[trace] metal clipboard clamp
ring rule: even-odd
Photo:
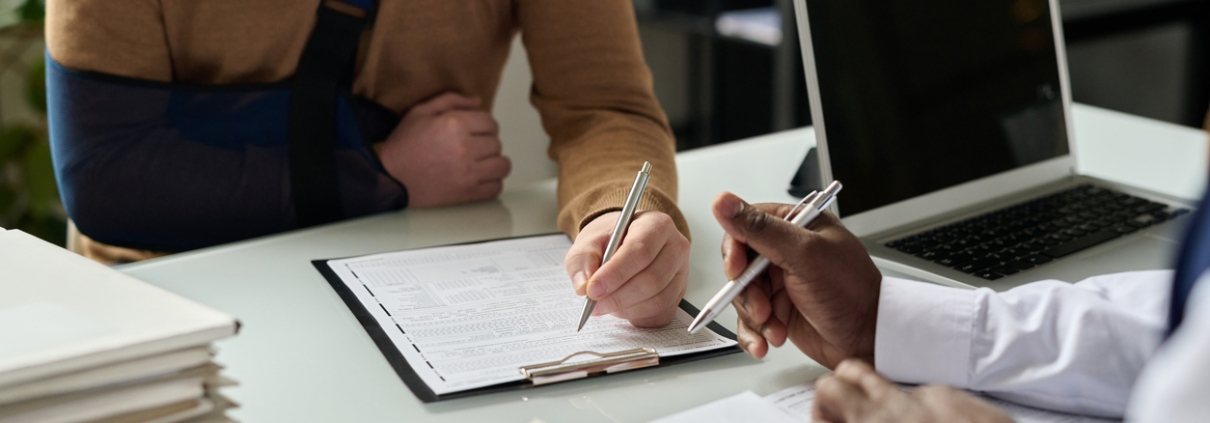
[[[588,375],[600,373],[612,373],[659,365],[659,357],[655,349],[643,347],[634,349],[603,354],[591,351],[582,351],[574,353],[561,360],[522,367],[518,370],[535,386],[587,377]],[[582,354],[593,355],[599,358],[580,362],[568,363],[572,358]]]

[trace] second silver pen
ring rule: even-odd
[[[688,328],[690,334],[696,333],[715,319],[750,282],[765,271],[770,263],[769,259],[761,255],[754,259],[739,277],[728,282],[701,310],[698,315],[691,323]],[[833,181],[827,188],[810,201],[808,205],[790,221],[793,225],[804,227],[821,214],[830,206],[836,195],[843,187],[838,181]]]
[[[649,162],[644,162],[625,201],[606,248],[603,253],[601,266],[608,262],[619,246],[630,221],[645,190],[652,167]],[[586,296],[586,301],[577,326],[577,333],[583,328],[595,307],[596,302]]]

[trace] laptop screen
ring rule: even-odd
[[[1049,7],[1046,0],[931,0],[926,2],[861,0],[806,0],[832,176],[847,185],[839,212],[848,216],[1069,153],[1059,73]]]

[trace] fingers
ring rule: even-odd
[[[480,110],[454,110],[441,113],[442,117],[454,120],[458,126],[473,135],[488,136],[493,136],[498,135],[499,129],[498,124],[494,118],[488,112]]]
[[[762,278],[755,281],[746,287],[732,302],[737,312],[739,323],[758,333],[762,339],[776,347],[782,346],[787,339],[787,329],[784,323],[773,318],[773,311],[768,292],[769,284],[767,279]]]
[[[872,402],[876,402],[898,391],[897,387],[877,373],[868,363],[855,359],[849,359],[840,363],[832,376],[821,378],[816,384],[816,401],[813,413],[828,421],[849,421],[860,420],[861,415],[872,410]]]
[[[407,186],[410,206],[419,207],[451,205],[491,199],[499,195],[503,188],[503,180],[511,171],[511,161],[502,155],[502,147],[498,135],[498,125],[488,112],[480,110],[480,99],[453,93],[443,93],[413,108],[400,122],[385,141],[376,149],[383,164],[390,175]]]
[[[785,290],[777,290],[771,300],[773,313],[773,317],[779,322],[784,325],[787,325],[790,321],[791,313],[796,311],[789,295]],[[780,347],[781,343],[775,343],[775,345]]]
[[[462,156],[474,161],[483,160],[493,157],[500,157],[506,148],[500,142],[500,138],[495,135],[465,135],[461,134],[456,137],[463,140],[463,147]]]
[[[835,228],[842,228],[843,226],[839,218],[830,212],[825,212],[821,214],[809,224],[805,227],[814,231],[826,231]]]
[[[480,201],[495,198],[500,195],[503,189],[503,181],[492,181],[482,182],[474,187],[472,195],[474,198],[470,201]]]
[[[608,241],[609,233],[590,224],[577,236],[565,259],[565,268],[572,281],[573,287],[577,295],[587,296],[587,283],[590,276],[597,271],[600,264],[605,246]],[[616,217],[617,213],[610,213],[601,217],[612,216]]]
[[[788,336],[786,325],[775,319],[769,319],[764,325],[757,329],[766,340],[775,347],[780,347],[785,344]]]
[[[949,386],[937,385],[928,385],[915,388],[909,396],[918,404],[920,408],[932,416],[934,421],[965,421],[995,423],[1010,423],[1014,421],[1004,410],[966,392]]]
[[[674,281],[664,288],[659,294],[647,300],[622,310],[616,315],[629,321],[635,327],[661,327],[666,325],[675,317],[677,306],[684,293],[687,286],[688,272],[687,266],[684,270],[680,271],[673,277]]]
[[[503,180],[511,171],[511,160],[505,156],[495,156],[475,162],[475,172],[480,183]]]
[[[648,267],[644,269],[624,283],[619,289],[605,297],[600,299],[594,314],[601,315],[624,311],[653,297],[660,293],[669,285],[681,266],[686,260],[688,250],[666,245]]]
[[[771,306],[767,280],[763,278],[759,278],[751,283],[744,289],[732,300],[732,304],[735,308],[740,320],[746,323],[753,328],[760,328],[769,318],[773,311]]]
[[[762,358],[768,353],[768,345],[766,340],[756,331],[750,328],[741,320],[737,326],[737,331],[738,343],[744,351],[756,358]]]
[[[447,92],[437,96],[414,107],[409,113],[413,113],[431,116],[440,114],[451,110],[462,109],[471,109],[480,107],[481,100],[477,97],[466,96],[455,92]]]
[[[835,376],[823,376],[815,383],[816,395],[812,413],[821,420],[832,421],[860,421],[863,414],[870,409],[870,400],[859,386]]]
[[[680,235],[670,217],[664,213],[652,212],[638,212],[629,227],[621,245],[608,262],[601,266],[598,272],[590,278],[588,290],[589,297],[595,300],[600,300],[616,291],[641,271],[652,264],[663,248],[672,247],[684,249],[684,259],[687,260],[688,242]],[[680,239],[674,243],[669,240],[674,236]]]
[[[474,135],[467,138],[465,145],[466,148],[465,155],[472,160],[484,160],[502,156],[502,144],[499,138],[494,135]]]
[[[456,111],[443,114],[438,118],[448,136],[459,141],[460,150],[455,153],[471,161],[482,160],[501,156],[502,150],[502,144],[498,136],[498,127],[494,119],[488,113],[480,111]]]
[[[747,247],[729,235],[725,234],[722,244],[722,250],[724,266],[724,274],[729,279],[733,279],[738,278],[748,263]]]
[[[785,263],[789,257],[801,255],[805,239],[809,232],[782,219],[782,215],[775,215],[748,204],[733,194],[725,192],[714,199],[713,210],[716,219],[727,233],[735,240],[748,245],[775,263]],[[779,206],[774,212],[783,212]],[[791,206],[786,206],[787,212]]]
[[[835,370],[835,376],[849,383],[860,386],[869,398],[873,400],[878,400],[893,391],[898,389],[895,385],[881,376],[867,363],[861,360],[855,359],[847,359],[839,364]]]
[[[648,327],[665,325],[674,317],[678,304],[688,286],[688,268],[689,242],[676,228],[670,217],[664,213],[645,211],[635,215],[617,252],[594,272],[588,272],[587,295],[598,302],[593,314],[610,314],[626,319],[635,326]],[[617,219],[618,213],[610,213],[597,218],[581,231],[581,237],[593,237],[592,258],[601,259],[609,233]],[[583,268],[584,264],[576,264],[575,268]],[[569,268],[569,273],[573,274],[577,272]]]

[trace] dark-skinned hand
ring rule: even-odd
[[[736,278],[747,265],[753,251],[770,259],[771,265],[765,275],[752,282],[733,302],[739,316],[738,333],[740,346],[759,359],[767,353],[769,344],[779,348],[788,339],[804,353],[826,367],[833,368],[846,358],[858,358],[873,362],[874,344],[881,276],[862,244],[831,213],[824,213],[806,228],[798,227],[782,219],[791,208],[790,204],[748,204],[734,194],[722,193],[713,202],[713,213],[726,233],[722,245],[725,275],[729,278]]]
[[[877,373],[867,363],[854,359],[844,361],[838,365],[834,374],[819,379],[815,384],[816,396],[812,411],[812,421],[817,422],[840,423],[941,423],[1009,423],[1013,421],[1006,413],[989,403],[960,390],[948,386],[934,385],[922,386],[906,392]]]

